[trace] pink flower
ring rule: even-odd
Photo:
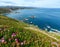
[[[13,32],[12,37],[15,37],[17,35],[14,33]]]
[[[6,41],[3,39],[0,41],[3,43]]]
[[[55,42],[50,43],[53,45],[57,45],[55,46],[59,47],[59,44]]]
[[[52,42],[52,44],[58,44],[56,42]]]
[[[1,40],[2,43],[6,42],[5,41],[4,37],[2,37]]]
[[[25,43],[21,42],[21,46],[22,45]]]
[[[20,41],[16,38],[15,41],[17,43]]]

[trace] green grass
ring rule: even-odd
[[[51,43],[56,42],[58,44],[60,44],[59,41],[55,40],[57,39],[51,38],[53,37],[50,33],[51,37],[47,35],[49,35],[49,33],[48,32],[41,30],[38,28],[32,25],[32,26],[28,24],[21,21],[18,21],[14,19],[9,18],[5,16],[0,16],[0,47],[51,47],[54,45]],[[54,47],[56,47],[55,44]],[[55,36],[55,38],[56,38],[56,37]],[[2,41],[3,41],[3,42],[2,43]]]

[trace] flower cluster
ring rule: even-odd
[[[16,33],[12,33],[12,37],[15,37],[16,35]]]
[[[3,36],[0,40],[0,42],[6,44],[6,41]]]

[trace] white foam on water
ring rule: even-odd
[[[46,28],[45,29],[47,32],[49,27],[50,30],[49,32],[60,32],[59,30],[55,29],[50,26],[46,26],[48,27]]]
[[[49,26],[47,26],[47,28],[52,28]]]

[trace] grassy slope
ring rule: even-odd
[[[6,16],[0,16],[0,47],[10,47],[8,46],[12,47],[16,47],[14,46],[19,47],[52,47],[53,43],[52,45],[53,42],[59,44],[60,44],[58,39],[55,37],[54,38],[52,34],[51,36],[51,33],[46,32],[42,30],[40,30],[36,27],[32,25],[32,26],[29,25],[20,21],[19,21],[5,17]],[[5,40],[2,44],[1,40],[4,39]],[[12,34],[15,33],[15,36],[12,37]],[[18,39],[18,42],[15,41],[15,39]],[[55,46],[54,45],[54,47],[55,47]]]

